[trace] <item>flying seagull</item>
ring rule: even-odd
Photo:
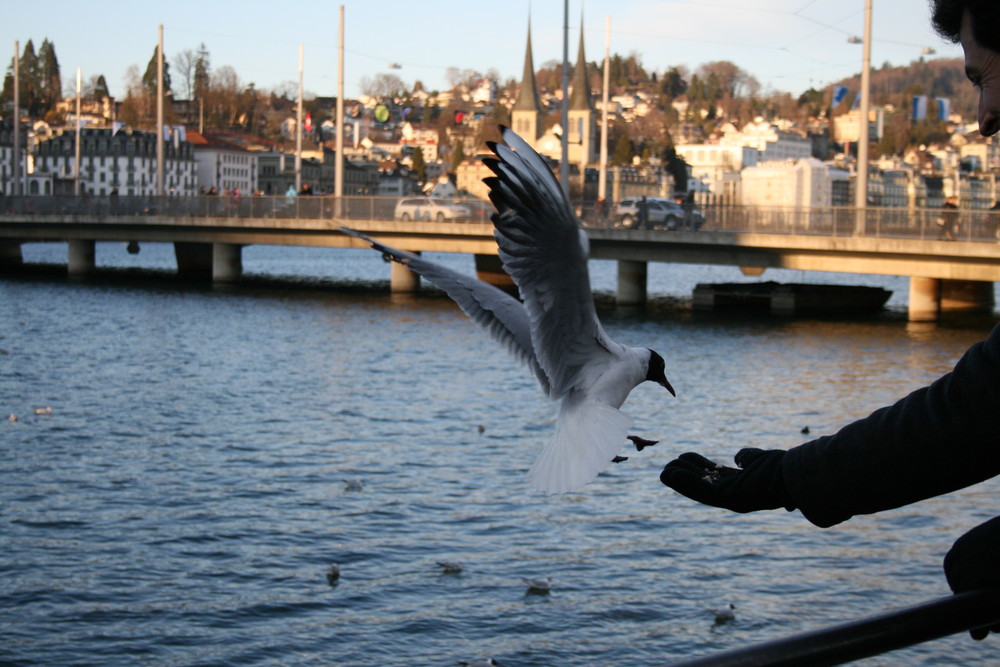
[[[519,290],[520,301],[497,287],[402,250],[395,249],[354,230],[341,226],[341,231],[364,240],[388,259],[404,265],[446,292],[465,313],[532,370],[549,398],[562,401],[554,433],[529,471],[532,486],[549,494],[577,490],[607,468],[624,443],[633,420],[619,409],[635,386],[648,379],[675,393],[665,376],[664,358],[647,348],[625,346],[610,339],[597,317],[588,274],[589,242],[551,170],[538,154],[512,130],[501,126],[503,144],[488,142],[493,155],[482,159],[495,176],[484,179],[490,190],[489,196],[497,210],[491,217],[502,263]]]

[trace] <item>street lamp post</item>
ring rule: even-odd
[[[861,74],[861,93],[857,170],[856,207],[858,211],[855,231],[856,235],[863,235],[865,228],[865,210],[867,206],[868,184],[869,136],[871,35],[872,0],[865,0],[865,18],[863,46],[863,60]]]

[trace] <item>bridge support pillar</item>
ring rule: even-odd
[[[82,276],[87,275],[93,272],[96,266],[95,255],[95,241],[91,240],[72,239],[68,241],[68,252],[67,273],[71,276]]]
[[[14,241],[5,241],[0,241],[0,270],[16,268],[22,266],[23,262],[23,257],[20,242]]]
[[[174,242],[175,257],[179,274],[186,277],[199,278],[207,278],[213,275],[213,253],[212,244],[189,242]]]
[[[988,281],[943,280],[941,287],[941,312],[991,312],[994,305],[994,294],[993,283]]]
[[[504,270],[498,255],[475,254],[475,267],[478,279],[505,290],[514,290],[514,285],[512,278]]]
[[[994,305],[994,296],[993,283],[988,281],[945,280],[929,278],[911,277],[909,293],[909,321],[937,321],[943,313],[957,313],[990,312]]]
[[[910,276],[909,286],[908,319],[913,322],[935,321],[939,318],[941,302],[940,298],[941,288],[941,279]]]
[[[391,273],[390,280],[391,293],[406,293],[418,291],[420,286],[420,279],[418,275],[399,263],[391,261],[390,266]]]
[[[631,306],[644,305],[647,297],[647,274],[648,266],[647,262],[630,260],[619,260],[618,263],[616,300],[618,305]]]
[[[218,283],[235,283],[240,281],[242,274],[242,259],[241,254],[242,246],[236,244],[212,243],[212,281]]]

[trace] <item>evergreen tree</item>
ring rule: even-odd
[[[664,75],[660,86],[661,92],[669,98],[675,98],[685,93],[688,86],[687,82],[684,80],[679,70],[675,67],[671,67]]]
[[[20,103],[30,116],[34,117],[38,116],[41,109],[41,82],[39,72],[38,61],[32,41],[30,38],[26,43],[19,61],[19,87]],[[10,71],[13,76],[13,62]],[[13,85],[10,90],[13,91]],[[10,98],[13,99],[13,93]]]
[[[59,64],[55,52],[54,46],[48,39],[44,39],[38,54],[38,75],[40,87],[40,101],[43,113],[53,110],[62,98],[62,83]]]
[[[142,83],[149,94],[155,96],[157,92],[157,87],[158,59],[157,55],[158,47],[154,47],[152,56],[142,77]],[[164,93],[171,90],[171,81],[169,71],[169,63],[164,58],[163,73],[163,87]]]
[[[453,171],[465,160],[464,143],[461,138],[457,138],[454,145],[451,163]]]
[[[416,175],[419,182],[423,183],[427,181],[426,164],[424,157],[423,150],[421,147],[417,147],[414,151],[412,159],[412,170]]]
[[[633,147],[626,132],[620,132],[611,159],[612,163],[620,165],[631,164],[633,153]]]

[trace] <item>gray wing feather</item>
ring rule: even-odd
[[[530,318],[533,347],[541,367],[549,379],[552,398],[562,396],[572,388],[582,367],[609,353],[612,343],[601,326],[594,306],[587,263],[589,249],[582,231],[552,171],[535,151],[509,129],[503,127],[502,136],[507,145],[488,143],[495,156],[483,160],[496,176],[484,179],[490,189],[490,197],[498,211],[492,218],[504,268],[514,279]]]
[[[485,329],[516,358],[530,368],[538,379],[544,391],[550,394],[550,384],[533,351],[529,316],[521,302],[497,287],[473,277],[452,270],[444,266],[422,258],[418,255],[383,244],[362,233],[347,227],[340,227],[341,231],[349,235],[364,240],[389,259],[405,266],[447,293],[459,306],[468,317]]]

